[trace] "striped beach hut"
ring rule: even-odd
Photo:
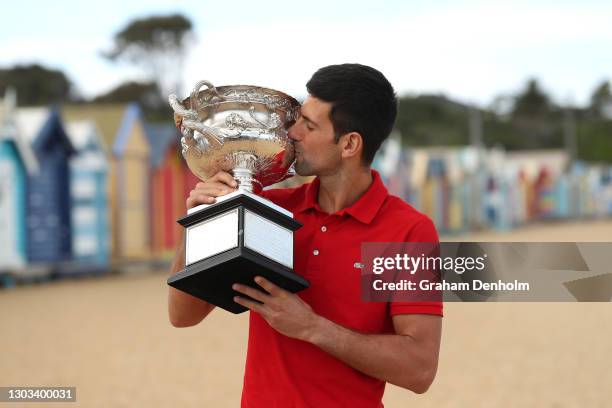
[[[66,130],[77,153],[70,159],[72,218],[72,231],[73,243],[72,247],[73,257],[77,264],[77,270],[88,270],[92,268],[103,268],[109,264],[109,252],[108,193],[107,188],[108,168],[107,151],[99,132],[94,122],[89,120],[67,122]]]
[[[28,239],[27,256],[30,263],[53,264],[71,259],[72,246],[70,210],[70,177],[68,161],[75,151],[65,132],[59,112],[53,109],[43,108],[20,108],[16,110],[16,131],[30,144],[40,168],[40,172],[27,178],[27,235]]]
[[[28,177],[34,177],[38,172],[38,164],[35,156],[28,143],[23,140],[18,133],[14,119],[16,96],[13,91],[8,91],[0,105],[0,271],[15,271],[23,268],[27,259],[26,202],[27,187],[26,182]]]

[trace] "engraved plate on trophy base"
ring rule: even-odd
[[[292,218],[286,210],[280,211],[277,206],[249,193],[233,193],[231,197],[220,200],[216,204],[202,206],[203,208],[177,220],[186,230],[186,267],[181,271],[167,280],[169,285],[220,307],[233,313],[239,313],[249,310],[233,301],[234,296],[245,296],[231,289],[232,284],[239,283],[261,289],[254,281],[254,277],[259,275],[287,290],[294,293],[309,287],[308,281],[292,271],[293,265],[293,232],[302,225]]]

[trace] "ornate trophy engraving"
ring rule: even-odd
[[[217,199],[214,204],[195,207],[178,221],[185,229],[185,268],[167,280],[169,285],[235,313],[248,310],[232,300],[236,293],[230,288],[234,282],[256,287],[253,278],[259,275],[292,292],[307,288],[309,284],[305,279],[293,272],[293,232],[301,226],[288,211],[255,194],[264,187],[290,176],[294,155],[293,147],[287,135],[287,130],[298,118],[300,105],[295,99],[281,92],[261,87],[243,85],[215,87],[208,81],[199,81],[190,96],[182,101],[170,94],[169,102],[174,111],[175,122],[181,133],[182,154],[192,172],[200,179],[206,180],[221,170],[231,172],[238,184],[238,191]]]

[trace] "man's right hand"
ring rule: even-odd
[[[214,309],[214,305],[191,295],[169,286],[168,301],[168,311],[171,324],[176,327],[188,327],[196,325],[201,321]],[[205,182],[199,182],[191,192],[186,201],[186,208],[190,209],[201,204],[211,204],[215,202],[216,198],[230,193],[236,190],[237,183],[229,173],[225,172],[219,172]],[[179,246],[174,261],[171,266],[171,276],[177,273],[185,267],[184,235],[183,241]]]
[[[215,202],[217,197],[226,195],[235,191],[238,185],[234,178],[228,173],[223,171],[222,170],[209,179],[203,182],[199,182],[191,192],[186,201],[186,208],[190,209],[202,204],[211,204]]]

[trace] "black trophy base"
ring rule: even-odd
[[[231,285],[238,283],[256,288],[263,291],[261,287],[254,282],[255,276],[261,276],[288,291],[295,293],[309,287],[309,282],[289,269],[247,248],[239,247],[224,252],[190,265],[168,279],[168,284],[173,287],[220,307],[230,312],[237,314],[249,310],[233,300],[234,296],[246,296],[233,290]]]

